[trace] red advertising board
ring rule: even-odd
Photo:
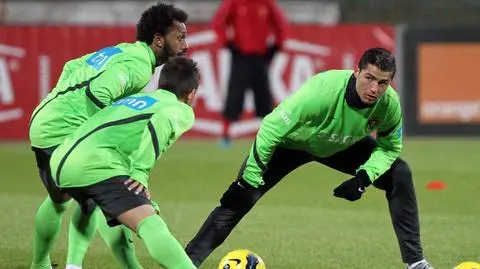
[[[64,26],[2,26],[0,30],[0,140],[23,140],[28,138],[28,123],[32,111],[54,84],[60,73],[64,63],[68,60],[116,43],[133,41],[135,36],[135,27],[104,26],[100,27]],[[286,42],[284,50],[275,57],[270,66],[270,79],[274,98],[278,102],[297,89],[309,77],[319,71],[329,69],[352,68],[365,48],[379,46],[394,50],[394,31],[392,27],[381,25],[354,25],[329,27],[312,25],[297,25],[292,27],[291,34]],[[222,109],[226,83],[228,78],[230,56],[228,52],[216,45],[215,36],[206,25],[194,25],[189,25],[190,56],[198,62],[202,75],[202,79],[197,100],[195,104],[196,122],[194,128],[187,136],[192,137],[206,137],[217,136],[221,130],[220,114]],[[253,108],[251,99],[247,97],[245,114],[241,121],[232,126],[232,136],[252,135],[258,127],[258,121],[253,118],[251,112]],[[145,91],[154,90],[158,73],[158,71]]]

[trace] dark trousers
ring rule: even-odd
[[[233,121],[238,120],[243,111],[245,95],[246,89],[252,89],[254,95],[255,109],[257,117],[263,117],[270,113],[273,108],[273,101],[270,90],[268,69],[269,65],[269,62],[266,56],[260,55],[244,55],[238,52],[232,54],[232,59],[230,77],[228,85],[226,101],[223,113],[224,118]]]
[[[239,222],[249,211],[261,197],[289,173],[302,165],[312,161],[318,162],[339,171],[349,174],[354,175],[356,169],[368,159],[376,145],[375,139],[367,138],[360,141],[349,148],[328,158],[317,158],[308,153],[302,151],[283,148],[277,148],[268,164],[268,169],[263,177],[265,184],[257,188],[252,187],[242,179],[245,162],[240,170],[236,181],[232,183],[221,199],[218,207],[213,210],[199,231],[186,248],[186,252],[197,266],[201,264],[211,252],[221,244]],[[375,187],[385,191],[392,222],[399,244],[402,258],[404,263],[412,263],[423,259],[423,252],[420,241],[420,232],[417,202],[411,172],[406,162],[399,158],[392,164],[391,168],[373,183]]]

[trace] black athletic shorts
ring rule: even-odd
[[[42,182],[46,189],[53,202],[58,203],[64,202],[65,192],[60,189],[56,184],[52,176],[51,177],[50,160],[52,155],[57,146],[52,147],[43,149],[41,148],[31,147],[35,154],[40,177]],[[86,201],[85,212],[92,213],[96,206],[92,200]]]
[[[96,205],[100,207],[107,219],[107,223],[112,227],[120,224],[117,219],[118,216],[129,210],[145,204],[151,204],[151,202],[146,196],[145,189],[138,195],[128,189],[124,182],[131,178],[128,176],[116,176],[92,185],[82,187],[66,188],[62,188],[62,190],[74,198],[80,205],[84,214],[89,214],[89,200],[93,200]]]
[[[39,170],[39,174],[42,181],[42,182],[49,193],[51,189],[59,191],[58,190],[58,188],[55,183],[51,175],[50,164],[49,164],[51,156],[56,148],[58,146],[54,146],[49,148],[44,149],[40,148],[32,147],[32,151],[34,151],[37,163],[37,166]]]

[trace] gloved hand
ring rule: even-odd
[[[270,63],[272,60],[275,54],[278,52],[279,48],[277,44],[272,44],[274,45],[269,46],[266,56],[267,61]]]
[[[350,201],[355,201],[361,198],[362,194],[365,192],[367,187],[371,185],[371,181],[368,175],[365,170],[361,170],[357,172],[356,176],[344,182],[334,189],[333,193],[335,197],[343,198]]]
[[[232,55],[236,55],[238,52],[238,48],[233,41],[231,41],[226,44],[226,48],[230,51]]]

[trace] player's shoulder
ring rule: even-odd
[[[180,101],[175,94],[167,90],[162,89],[158,89],[150,93],[143,93],[143,95],[148,96],[154,98],[160,102],[160,106],[167,107],[177,108],[180,109],[184,109],[189,108],[187,109],[191,110],[191,107]]]
[[[389,86],[386,91],[384,95],[385,102],[386,101],[392,103],[400,103],[400,97],[398,92],[391,86]]]
[[[139,41],[134,43],[120,43],[114,47],[123,51],[116,56],[106,68],[109,68],[120,65],[125,67],[131,74],[138,78],[142,81],[149,81],[154,71],[153,64],[150,55],[148,51],[149,48],[143,45]]]
[[[393,87],[389,86],[381,99],[381,103],[385,110],[395,111],[400,110],[401,106],[400,101],[400,97],[398,93]]]
[[[148,51],[144,49],[138,41],[134,43],[125,43],[113,44],[103,47],[97,49],[89,52],[77,58],[71,60],[66,63],[80,60],[89,61],[97,61],[94,63],[98,63],[106,62],[105,59],[110,59],[108,58],[119,60],[137,58],[148,58]]]
[[[161,99],[168,100],[168,105],[173,113],[181,114],[186,118],[193,118],[194,114],[193,110],[191,106],[179,100],[178,99],[175,94],[165,90],[159,90],[152,94],[157,94],[158,98]]]
[[[90,58],[91,56],[95,56],[98,61],[108,58],[121,58],[128,54],[132,54],[132,49],[135,45],[135,43],[121,43],[117,44],[111,44],[104,47],[100,47],[93,51],[91,51],[87,53],[76,59],[86,58]]]
[[[145,45],[140,42],[133,43],[121,43],[113,47],[117,49],[122,53],[118,53],[116,60],[117,63],[120,62],[122,63],[145,67],[145,66],[151,68],[152,65],[150,57],[149,48]]]
[[[136,54],[143,53],[143,52],[145,49],[141,42],[137,41],[137,42],[128,43],[126,42],[120,43],[115,45],[114,47],[122,51],[122,53],[132,54]]]
[[[312,89],[319,94],[330,94],[330,93],[343,90],[353,73],[353,70],[339,70],[331,69],[333,70],[328,70],[320,72],[316,74],[309,79],[306,84],[307,88]]]
[[[184,119],[185,122],[188,127],[188,129],[192,127],[194,123],[195,119],[195,114],[193,108],[189,105],[185,103],[181,102],[179,102]]]
[[[332,79],[343,79],[347,78],[347,79],[353,74],[353,70],[349,69],[330,69],[328,70],[322,71],[317,74],[317,75],[322,76],[325,78]]]
[[[189,129],[193,124],[195,119],[195,115],[193,110],[191,106],[181,101],[172,93],[165,90],[159,89],[151,93],[143,94],[143,96],[154,98],[157,102],[154,109],[154,118],[166,120],[174,122],[183,128]]]
[[[344,70],[332,69],[330,70],[326,70],[318,73],[312,77],[312,82],[314,83],[330,85],[335,86],[333,85],[338,85],[342,86],[349,80],[353,73],[353,70]]]

